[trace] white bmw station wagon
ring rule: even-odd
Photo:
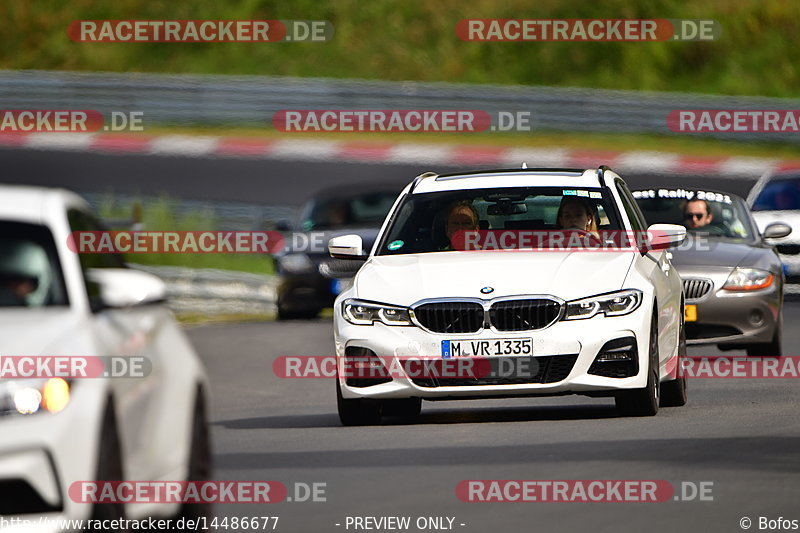
[[[589,170],[555,169],[498,170],[442,175],[428,173],[418,176],[402,192],[390,212],[371,251],[364,251],[358,235],[345,235],[330,240],[329,251],[333,257],[364,260],[352,284],[335,301],[334,324],[337,364],[336,394],[339,416],[344,425],[376,424],[385,416],[417,417],[423,400],[469,399],[574,394],[615,398],[618,411],[627,416],[655,416],[660,406],[680,406],[686,403],[686,382],[680,368],[685,354],[682,286],[667,249],[686,238],[683,226],[660,224],[649,227],[622,178],[606,167]]]

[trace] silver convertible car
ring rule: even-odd
[[[674,188],[656,188],[632,192],[649,224],[660,223],[681,224],[688,228],[687,239],[679,246],[671,249],[672,262],[682,278],[686,304],[685,309],[687,344],[717,344],[720,349],[746,349],[748,355],[781,356],[782,315],[784,278],[780,259],[769,240],[784,237],[791,232],[791,227],[781,223],[774,223],[764,228],[763,234],[759,231],[744,200],[733,194],[715,191]]]

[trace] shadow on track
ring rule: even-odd
[[[559,461],[573,463],[579,471],[581,464],[602,460],[649,463],[658,462],[667,465],[697,466],[705,469],[716,468],[740,471],[800,472],[800,454],[795,453],[800,445],[800,437],[746,438],[631,439],[627,440],[564,442],[518,445],[466,446],[413,447],[401,448],[376,448],[287,452],[243,452],[217,454],[214,459],[218,468],[251,470],[257,468],[303,469],[373,467],[385,469],[426,466],[449,466],[503,464],[513,463],[549,465],[557,457]],[[352,431],[355,438],[367,431],[381,431],[389,428],[343,428],[342,431]]]
[[[555,406],[502,408],[494,407],[485,408],[438,409],[427,413],[425,407],[419,418],[412,422],[399,418],[385,418],[381,426],[447,424],[550,421],[587,420],[618,418],[619,414],[613,406],[605,405],[596,406]],[[341,427],[338,417],[335,413],[323,414],[288,416],[282,415],[218,421],[212,423],[229,429],[285,429]],[[426,403],[429,410],[432,403]]]

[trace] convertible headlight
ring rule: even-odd
[[[567,302],[564,320],[574,320],[590,318],[598,314],[603,314],[606,316],[619,316],[629,314],[638,308],[642,300],[642,292],[635,289],[631,289]]]
[[[70,401],[70,383],[62,378],[51,378],[43,380],[11,380],[0,384],[0,415],[17,414],[30,415],[43,411],[56,413],[64,409]]]
[[[350,323],[358,325],[369,325],[377,321],[379,321],[387,325],[392,325],[407,326],[412,324],[410,317],[409,310],[406,308],[375,303],[352,299],[343,302],[343,316]]]
[[[736,268],[729,276],[722,289],[733,291],[748,291],[762,289],[769,287],[774,281],[774,276],[770,272],[758,269],[740,268]]]
[[[293,253],[284,256],[279,259],[279,262],[282,269],[289,273],[296,274],[307,273],[314,270],[314,264],[306,254],[302,253]]]

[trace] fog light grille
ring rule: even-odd
[[[623,378],[635,376],[638,372],[638,350],[636,340],[633,336],[611,340],[603,345],[589,369],[589,374],[612,378]]]

